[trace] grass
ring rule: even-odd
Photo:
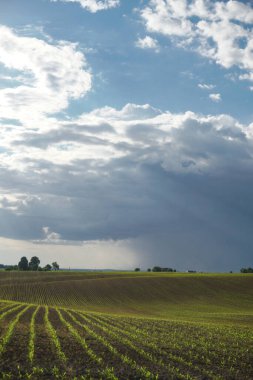
[[[253,379],[253,275],[229,274],[194,274],[178,273],[166,274],[122,272],[105,272],[13,273],[0,272],[0,371],[2,379],[73,379],[77,380],[106,379],[110,380],[123,379],[180,379],[185,380],[204,379]]]

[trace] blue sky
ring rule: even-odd
[[[253,9],[250,3],[241,1],[179,0],[159,0],[133,1],[59,0],[12,0],[1,3],[0,26],[0,120],[1,132],[0,155],[0,220],[2,245],[1,262],[13,263],[27,250],[42,257],[42,262],[57,259],[62,266],[71,266],[74,258],[77,267],[96,267],[131,268],[138,264],[144,268],[154,265],[172,266],[184,270],[190,267],[199,270],[239,270],[241,266],[252,265],[252,248],[251,228],[253,213],[250,189],[252,185],[253,87]]]

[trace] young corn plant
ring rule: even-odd
[[[16,326],[20,318],[30,307],[31,306],[27,306],[18,313],[15,317],[9,324],[6,332],[2,338],[2,340],[0,344],[0,355],[5,351],[6,347],[10,340],[13,334],[15,326]]]
[[[87,325],[88,324],[81,324],[85,329],[89,329],[90,333],[94,335],[95,334],[97,339],[113,353],[119,357],[121,361],[130,367],[138,373],[141,377],[142,378],[149,379],[153,379],[153,380],[158,378],[158,374],[154,374],[148,369],[144,366],[137,364],[137,362],[128,356],[120,352],[114,347],[103,337],[98,334],[96,334],[94,330],[90,329]],[[77,315],[92,325],[92,324],[83,314],[79,313],[76,312]],[[107,330],[102,328],[102,331],[107,332],[108,334]],[[96,324],[93,323],[94,327],[97,327]]]
[[[68,329],[72,335],[80,344],[85,350],[86,352],[94,362],[95,362],[100,366],[105,365],[102,358],[97,356],[95,352],[89,347],[85,339],[79,335],[78,331],[64,318],[60,310],[56,309],[57,312],[61,321]],[[117,378],[114,373],[113,369],[106,367],[106,368],[100,371],[101,376],[104,375],[104,377],[101,377],[110,380],[117,380]]]
[[[136,362],[136,361],[130,358],[126,355],[121,353],[113,346],[102,336],[98,334],[93,330],[86,324],[81,323],[80,321],[76,319],[72,312],[67,311],[67,313],[74,322],[81,327],[90,335],[96,339],[98,341],[105,347],[114,355],[124,363],[128,365],[143,377],[147,379],[156,379],[157,375],[152,374],[149,370],[142,366],[139,366]]]
[[[49,319],[49,310],[48,306],[45,306],[45,311],[44,318],[46,329],[53,345],[55,346],[57,355],[62,362],[66,362],[67,359],[65,354],[62,350],[60,342],[57,335],[56,331],[52,325]]]
[[[15,305],[10,308],[12,309],[9,309],[1,314],[0,319],[0,321],[3,320],[3,319],[14,311],[16,311],[21,308],[22,308],[23,305],[22,305],[18,304],[20,305]]]
[[[176,378],[184,380],[185,379],[194,379],[188,374],[184,374],[180,372],[178,366],[174,366],[169,363],[165,364],[161,358],[157,358],[152,352],[145,350],[140,346],[133,343],[132,339],[135,340],[135,337],[132,337],[131,340],[121,335],[122,330],[120,328],[116,331],[111,325],[104,322],[101,322],[98,318],[93,315],[92,318],[89,315],[88,319],[86,314],[86,320],[93,323],[95,326],[101,329],[106,333],[116,339],[122,342],[126,346],[138,353],[139,355],[148,360],[153,364],[162,368],[166,369],[172,376],[176,376]]]
[[[30,333],[28,349],[28,357],[31,364],[33,363],[35,348],[35,335],[36,337],[35,330],[35,319],[39,309],[40,309],[40,306],[38,306],[33,313],[31,318],[30,327]]]
[[[0,306],[0,312],[1,314],[7,310],[15,306],[16,305],[18,304],[14,303],[8,303],[10,302],[2,304]]]
[[[139,328],[134,327],[129,325],[125,326],[121,321],[121,323],[117,321],[112,324],[109,319],[103,316],[95,317],[93,314],[92,319],[97,321],[103,325],[118,333],[128,337],[133,341],[138,343],[149,350],[149,351],[159,355],[160,358],[165,357],[176,365],[180,365],[186,369],[192,371],[197,372],[201,375],[210,376],[210,371],[205,370],[205,368],[198,366],[194,364],[188,359],[188,360],[180,356],[167,351],[166,352],[159,347],[159,341],[154,341],[151,339],[150,332],[144,331]],[[166,364],[162,363],[162,367]],[[179,354],[181,349],[178,349]],[[215,376],[214,372],[212,375]]]

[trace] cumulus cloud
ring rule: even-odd
[[[58,233],[51,231],[50,232],[50,228],[47,226],[45,227],[43,227],[42,230],[45,236],[45,240],[48,241],[59,241],[61,237],[62,236]]]
[[[172,0],[150,0],[146,6],[140,11],[142,19],[144,20],[147,31],[151,33],[158,33],[168,37],[181,47],[195,50],[199,54],[212,60],[227,69],[236,66],[244,72],[238,77],[243,80],[253,80],[253,55],[252,51],[253,41],[253,9],[250,3],[245,4],[243,1],[230,0],[226,2],[221,1],[197,0],[180,0],[176,2]]]
[[[9,72],[9,85],[0,90],[0,100],[1,106],[0,117],[12,119],[16,119],[29,124],[45,115],[56,113],[64,109],[68,106],[70,99],[76,99],[86,94],[91,88],[91,74],[87,66],[84,55],[77,50],[77,45],[64,41],[55,43],[33,37],[23,37],[10,28],[4,26],[0,26],[0,62]]]
[[[116,7],[120,4],[120,0],[50,0],[54,2],[58,1],[67,2],[79,3],[81,6],[83,8],[93,13],[95,13],[98,11],[105,10]]]
[[[64,240],[62,239],[60,234],[56,232],[51,231],[50,228],[51,227],[46,226],[44,227],[42,227],[42,231],[43,235],[44,235],[42,239],[34,240],[31,242],[34,244],[45,245],[43,244],[50,245],[62,245],[75,246],[79,246],[83,245],[83,242],[67,240]]]
[[[144,38],[138,38],[138,39],[135,44],[136,46],[137,47],[143,49],[152,49],[156,51],[157,53],[159,50],[159,45],[157,40],[149,36],[145,36]]]
[[[221,94],[219,93],[211,93],[209,96],[209,98],[213,101],[219,103],[217,102],[221,102],[222,98],[221,99]]]

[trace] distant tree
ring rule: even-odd
[[[154,272],[161,272],[162,270],[162,268],[158,266],[154,266],[152,270]]]
[[[55,271],[60,269],[60,268],[57,262],[53,262],[52,265],[52,269],[55,270]]]
[[[19,262],[18,265],[18,269],[22,271],[27,271],[29,270],[29,266],[28,259],[26,257],[22,257]]]
[[[151,268],[149,268],[148,267],[147,272],[151,272]]]
[[[37,256],[33,256],[35,257],[32,257],[29,263],[29,269],[33,271],[37,271],[39,268],[40,261],[38,257]]]
[[[47,264],[43,269],[46,271],[51,271],[52,270],[52,266],[49,264]]]
[[[241,268],[240,272],[243,273],[253,273],[253,268],[249,267],[247,268]]]
[[[170,268],[171,267],[166,267],[154,266],[152,270],[154,272],[176,272],[176,269]]]
[[[166,268],[168,267],[164,268],[161,268],[161,271],[164,272],[174,272],[177,271],[172,268]]]
[[[137,267],[136,269],[135,267],[135,272],[139,272],[140,270],[141,269]]]

